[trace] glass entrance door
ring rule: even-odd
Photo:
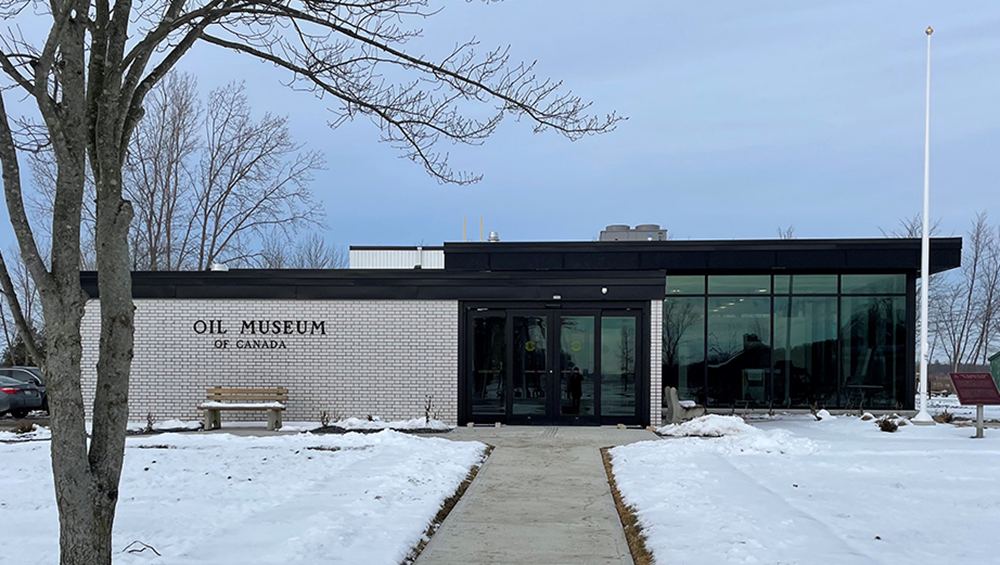
[[[548,419],[548,391],[552,389],[549,382],[551,374],[549,354],[549,316],[545,313],[536,315],[512,315],[513,339],[513,356],[511,389],[512,393],[512,406],[511,415],[529,422]]]
[[[558,405],[558,416],[560,420],[582,423],[597,423],[597,406],[595,393],[598,376],[596,361],[596,339],[595,328],[597,316],[593,315],[570,315],[558,314],[559,350],[559,387],[560,397]]]
[[[471,311],[467,319],[467,365],[464,383],[467,419],[474,422],[520,424],[631,424],[640,423],[644,396],[649,394],[648,383],[643,379],[639,312],[628,310],[594,309],[590,310],[524,310],[483,308]]]

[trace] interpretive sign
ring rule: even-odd
[[[961,404],[966,405],[1000,405],[1000,392],[995,381],[990,373],[949,373],[953,382]]]
[[[1000,388],[1000,352],[998,352],[989,358],[991,368],[991,372],[994,380]]]
[[[962,405],[977,405],[976,428],[976,438],[984,438],[984,405],[1000,405],[1000,390],[990,373],[949,373]]]

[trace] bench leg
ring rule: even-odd
[[[205,421],[204,426],[206,430],[221,428],[221,413],[219,410],[209,409],[205,409]]]
[[[281,412],[280,410],[268,410],[268,430],[274,431],[278,430],[282,427]]]

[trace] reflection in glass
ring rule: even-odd
[[[663,306],[662,349],[663,385],[678,388],[678,395],[681,400],[696,400],[701,403],[705,403],[705,342],[704,338],[705,320],[705,297],[678,297],[665,299]],[[662,397],[665,403],[665,393]]]
[[[770,334],[771,298],[735,297],[713,297],[708,299],[708,381],[707,400],[709,404],[728,406],[737,405],[764,406],[769,401],[767,389],[770,367]]]
[[[502,317],[478,317],[473,320],[474,340],[472,378],[472,414],[477,415],[501,415],[505,414],[504,364],[506,356],[506,338],[505,327],[506,319]]]
[[[705,276],[670,275],[666,277],[666,296],[677,295],[705,294]]]
[[[772,391],[774,407],[808,407],[815,403],[823,408],[837,405],[837,297],[798,297],[784,296],[774,298],[774,374]]]
[[[757,295],[770,293],[771,287],[771,279],[770,275],[716,275],[708,277],[708,294],[752,294]]]
[[[776,275],[774,281],[775,294],[837,294],[837,275]]]
[[[595,318],[591,316],[561,316],[560,321],[560,410],[562,415],[594,415],[595,347]]]
[[[905,296],[885,296],[881,297],[842,297],[840,335],[842,350],[842,369],[841,404],[846,407],[896,408],[905,403],[906,363],[906,349]]]
[[[906,290],[906,276],[902,274],[889,274],[885,275],[842,275],[842,294],[905,294]]]
[[[546,317],[513,316],[513,365],[512,369],[513,415],[546,415],[547,342]]]
[[[637,345],[636,336],[636,318],[632,316],[615,317],[607,316],[601,318],[601,412],[603,416],[636,416],[636,385],[638,376],[636,372]]]

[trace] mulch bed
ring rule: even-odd
[[[645,541],[645,536],[634,512],[634,508],[625,504],[619,491],[612,470],[611,458],[608,447],[600,449],[602,456],[610,488],[632,558],[635,565],[651,565],[655,564],[652,554],[646,546]]]

